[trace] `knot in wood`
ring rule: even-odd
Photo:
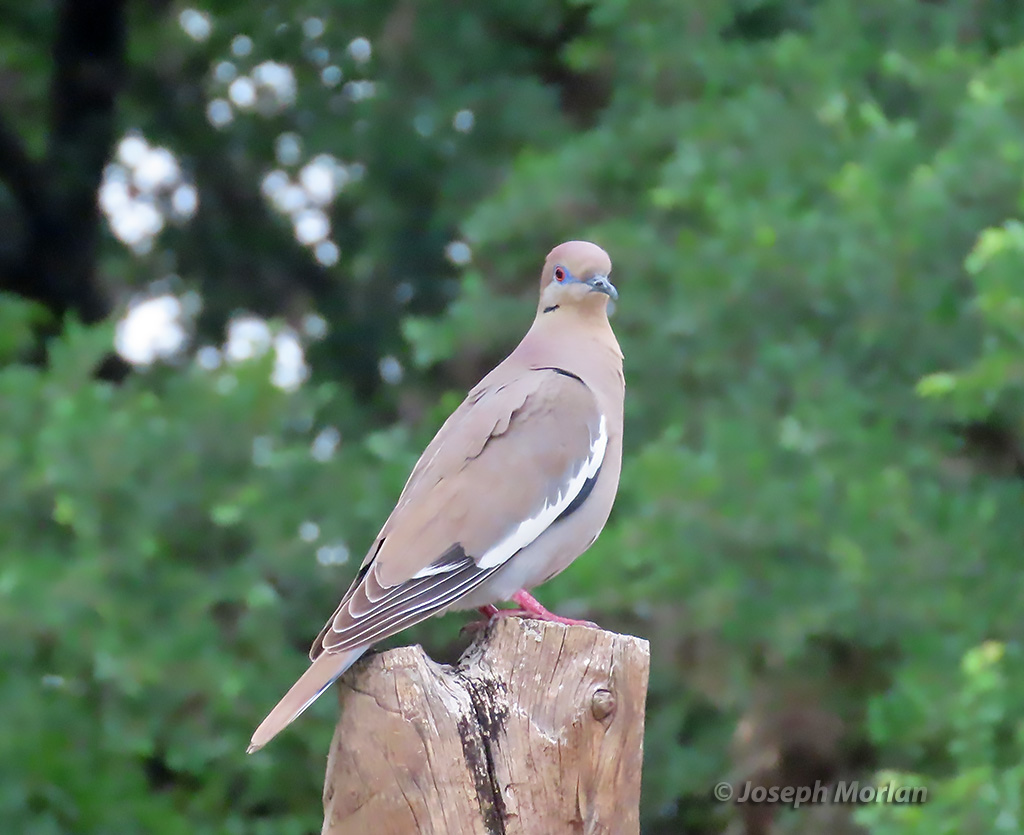
[[[592,714],[596,720],[602,723],[610,719],[616,708],[615,696],[609,689],[597,689],[593,694],[591,704],[591,710]]]

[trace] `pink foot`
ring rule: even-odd
[[[575,625],[599,628],[596,624],[590,621],[567,618],[555,614],[549,611],[525,590],[520,590],[513,595],[512,600],[519,605],[520,609],[504,610],[498,610],[497,616],[515,616],[526,617],[568,625]]]
[[[504,609],[491,605],[477,607],[484,619],[467,623],[462,627],[462,632],[476,632],[482,629],[497,619],[507,617],[523,617],[558,623],[565,625],[575,625],[599,628],[597,624],[590,621],[573,619],[560,616],[551,612],[524,590],[520,590],[513,595],[512,600],[520,606],[514,609]]]

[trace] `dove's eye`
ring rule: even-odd
[[[565,269],[561,266],[557,266],[554,271],[554,277],[556,281],[561,282],[565,280],[567,274]]]

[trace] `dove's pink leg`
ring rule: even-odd
[[[489,622],[497,618],[506,617],[523,617],[558,623],[565,625],[579,625],[598,628],[596,624],[590,621],[567,618],[555,614],[549,611],[525,590],[520,590],[513,595],[512,600],[520,607],[515,609],[502,609],[492,605],[480,606],[478,610],[484,618],[484,622],[476,622],[466,625],[470,627],[484,626]]]
[[[530,618],[568,625],[579,625],[593,627],[598,626],[590,621],[573,619],[560,616],[549,611],[525,590],[520,590],[513,595],[512,600],[521,608],[515,609],[496,609],[492,607],[481,607],[481,612],[487,614],[486,610],[494,609],[488,616],[492,618],[513,616]]]

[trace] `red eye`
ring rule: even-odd
[[[563,282],[566,276],[565,270],[561,266],[557,266],[554,271],[554,276],[555,280],[559,282]]]

